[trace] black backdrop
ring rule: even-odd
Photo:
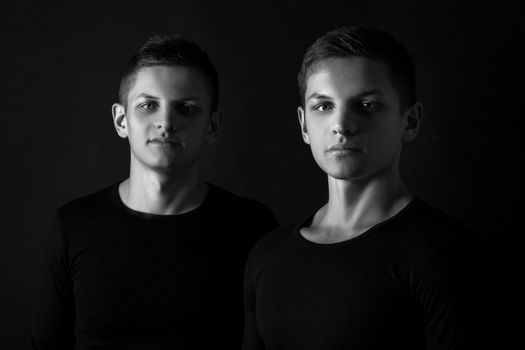
[[[205,154],[204,178],[236,193],[257,199],[269,205],[283,224],[321,205],[326,196],[326,180],[301,140],[295,111],[298,101],[295,77],[307,45],[328,30],[346,24],[370,25],[388,31],[405,44],[413,54],[417,64],[419,96],[425,107],[425,119],[418,140],[406,146],[401,168],[408,185],[419,196],[474,228],[490,248],[497,277],[493,299],[500,312],[498,322],[506,332],[499,340],[507,343],[522,326],[504,319],[524,311],[520,281],[524,277],[523,232],[518,225],[523,207],[521,128],[523,97],[521,77],[523,34],[518,6],[500,0],[490,6],[457,1],[403,2],[373,0],[345,1],[189,1],[149,0],[143,3],[98,1],[55,3],[19,0],[14,3],[1,5],[1,82],[0,193],[2,219],[0,229],[0,349],[21,349],[28,325],[29,297],[36,269],[35,256],[53,209],[67,200],[83,195],[124,178],[128,171],[128,150],[126,142],[115,135],[111,120],[110,105],[116,100],[120,67],[146,38],[154,34],[176,32],[192,38],[208,52],[219,70],[221,87],[220,107],[224,112],[224,122],[218,143]]]

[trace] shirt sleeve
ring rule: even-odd
[[[257,328],[255,313],[255,291],[253,275],[254,258],[253,254],[249,254],[244,265],[243,293],[244,307],[244,328],[242,348],[246,350],[264,349],[265,347]],[[252,241],[247,244],[253,253],[255,243],[263,236],[269,232],[280,226],[271,209],[258,203],[258,207],[253,212],[257,213],[258,217],[252,221],[258,225],[255,228],[256,235],[254,236]]]
[[[269,232],[279,227],[279,225],[278,221],[272,211],[272,210],[265,206],[260,210],[261,214],[261,218],[260,222],[261,228],[261,232],[264,234]]]
[[[481,349],[487,344],[488,318],[487,300],[488,256],[481,242],[452,239],[436,252],[424,266],[417,283],[416,294],[423,316],[426,344],[426,348],[430,350],[453,349],[457,350],[470,349]]]
[[[259,333],[256,320],[255,303],[255,288],[253,284],[253,280],[251,274],[251,259],[248,259],[245,270],[244,283],[244,333],[242,347],[243,350],[260,350],[265,349],[264,343]]]
[[[56,217],[53,222],[43,245],[39,259],[39,267],[34,290],[31,319],[30,334],[28,341],[28,349],[38,350],[51,349],[55,350],[66,349],[74,349],[74,330],[75,308],[71,268],[68,261],[67,252],[58,218]]]

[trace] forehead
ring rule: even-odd
[[[380,61],[359,57],[345,57],[343,58],[332,58],[320,63],[318,67],[307,77],[306,100],[313,94],[318,94],[332,96],[348,96],[360,94],[364,92],[377,90],[386,95],[396,93],[391,82],[388,66]]]
[[[146,94],[161,98],[174,99],[182,98],[192,96],[200,98],[204,100],[210,100],[210,95],[207,86],[207,81],[203,74],[197,69],[192,67],[178,66],[156,65],[158,66],[144,67],[140,68],[135,74],[134,81],[128,95],[130,101],[141,94]]]

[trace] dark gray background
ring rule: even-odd
[[[295,111],[298,101],[296,75],[306,47],[328,30],[347,24],[369,25],[389,31],[412,51],[417,67],[419,96],[425,107],[425,119],[418,139],[406,147],[402,162],[402,173],[414,193],[474,228],[490,248],[497,279],[486,284],[494,288],[493,301],[498,310],[497,323],[501,325],[501,341],[522,340],[512,334],[522,327],[505,319],[524,311],[520,284],[525,266],[521,247],[525,242],[520,224],[523,207],[523,172],[518,166],[524,159],[521,146],[523,99],[521,68],[523,39],[522,18],[517,5],[499,0],[490,6],[458,1],[285,1],[171,1],[149,0],[142,3],[97,1],[52,4],[35,0],[1,5],[1,50],[2,88],[0,154],[1,161],[0,294],[0,349],[21,349],[27,329],[31,287],[36,268],[35,256],[42,241],[42,235],[54,209],[66,201],[101,188],[127,177],[129,152],[126,141],[116,136],[112,125],[110,107],[116,101],[120,68],[147,37],[159,33],[179,33],[192,38],[209,53],[219,72],[221,87],[220,107],[224,112],[224,122],[219,141],[206,155],[204,178],[236,193],[257,199],[271,207],[282,224],[321,206],[326,196],[326,181],[301,139]]]

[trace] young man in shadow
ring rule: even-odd
[[[252,250],[246,267],[245,284],[245,350],[264,349],[479,349],[486,345],[485,321],[486,259],[484,247],[474,234],[457,221],[415,197],[402,180],[399,170],[399,162],[402,146],[417,136],[422,118],[422,105],[416,100],[414,64],[406,49],[388,34],[371,28],[343,27],[321,37],[307,50],[298,79],[302,104],[297,110],[303,141],[310,146],[314,159],[327,176],[329,198],[327,203],[303,219],[274,231],[261,239]]]
[[[122,78],[119,93],[120,101],[112,106],[114,125],[119,136],[130,141],[130,173],[128,178],[96,193],[70,202],[57,211],[56,227],[52,230],[45,248],[40,279],[36,289],[30,339],[30,349],[175,349],[235,348],[240,346],[242,335],[242,272],[249,249],[259,236],[277,225],[272,212],[259,202],[237,196],[199,179],[199,162],[203,149],[215,140],[220,124],[217,72],[206,54],[192,41],[175,36],[152,36],[132,58]]]

